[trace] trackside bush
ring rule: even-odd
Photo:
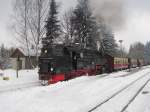
[[[3,77],[3,80],[9,80],[9,77]]]

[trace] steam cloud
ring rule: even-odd
[[[109,26],[114,30],[119,30],[123,25],[125,21],[124,20],[124,11],[123,0],[90,0],[90,5],[96,18],[99,22],[102,22]]]

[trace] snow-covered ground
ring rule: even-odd
[[[0,78],[0,92],[4,90],[6,90],[13,89],[19,85],[23,85],[27,84],[36,83],[38,82],[38,76],[37,69],[31,70],[20,70],[18,73],[18,77],[17,79],[17,74],[16,70],[10,69],[6,69],[8,70],[0,70],[0,75],[1,73]],[[8,80],[3,80],[4,77],[8,77],[10,79]]]
[[[130,103],[130,101],[137,93],[140,89],[147,81],[148,80],[150,79],[150,72],[147,74],[146,72],[146,76],[145,76],[141,78],[140,79],[140,80],[136,82],[127,88],[123,91],[118,94],[114,97],[109,100],[110,101],[104,104],[100,107],[98,108],[94,111],[92,112],[122,112],[124,108],[127,108],[124,106],[128,106],[128,103]],[[138,112],[136,111],[131,111],[132,112]],[[143,111],[138,111],[140,112],[145,112]],[[131,112],[129,111],[127,111],[127,112]]]
[[[110,74],[106,74],[95,76],[84,76],[80,77],[67,81],[57,83],[52,85],[41,87],[37,87],[26,89],[19,90],[15,91],[11,91],[6,93],[0,93],[0,112],[47,112],[45,111],[52,112],[87,112],[92,108],[101,102],[105,100],[118,91],[122,88],[129,84],[140,77],[146,75],[146,77],[142,79],[143,80],[138,82],[135,85],[124,92],[112,102],[119,102],[114,104],[116,105],[111,105],[108,107],[103,108],[103,111],[97,111],[100,112],[118,112],[120,111],[115,108],[120,105],[121,101],[123,101],[123,97],[120,99],[121,96],[130,96],[132,95],[128,95],[132,92],[130,90],[132,87],[136,91],[142,83],[149,78],[150,78],[150,68],[145,68],[147,69],[142,69],[139,71],[129,76],[124,76],[129,73],[125,71]],[[150,93],[144,94],[141,93],[138,97],[131,105],[131,108],[129,105],[128,112],[150,112]],[[148,84],[144,89],[144,91],[150,91],[150,84]],[[36,82],[37,78],[38,77],[31,76],[31,78],[33,82],[33,78]],[[20,76],[24,77],[23,73],[27,73],[23,70],[22,74],[20,70]],[[37,74],[37,72],[33,70],[33,74]],[[0,85],[6,84],[4,83],[2,84],[0,80]],[[132,106],[133,104],[134,108]],[[28,77],[27,80],[29,79]],[[137,108],[135,107],[138,106]]]
[[[150,112],[150,81],[147,85],[135,100],[129,107],[127,110],[127,112],[128,112],[128,110],[132,112]]]

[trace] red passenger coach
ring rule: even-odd
[[[128,60],[128,58],[127,58],[113,57],[115,58],[113,59],[114,65],[114,70],[121,70],[129,68],[128,67],[128,63],[129,65]]]
[[[108,72],[111,72],[120,70],[127,69],[129,66],[128,58],[124,57],[121,57],[113,55],[105,55],[107,62],[106,67]]]

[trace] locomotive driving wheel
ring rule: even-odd
[[[42,80],[41,83],[42,86],[47,86],[48,84],[48,80]]]

